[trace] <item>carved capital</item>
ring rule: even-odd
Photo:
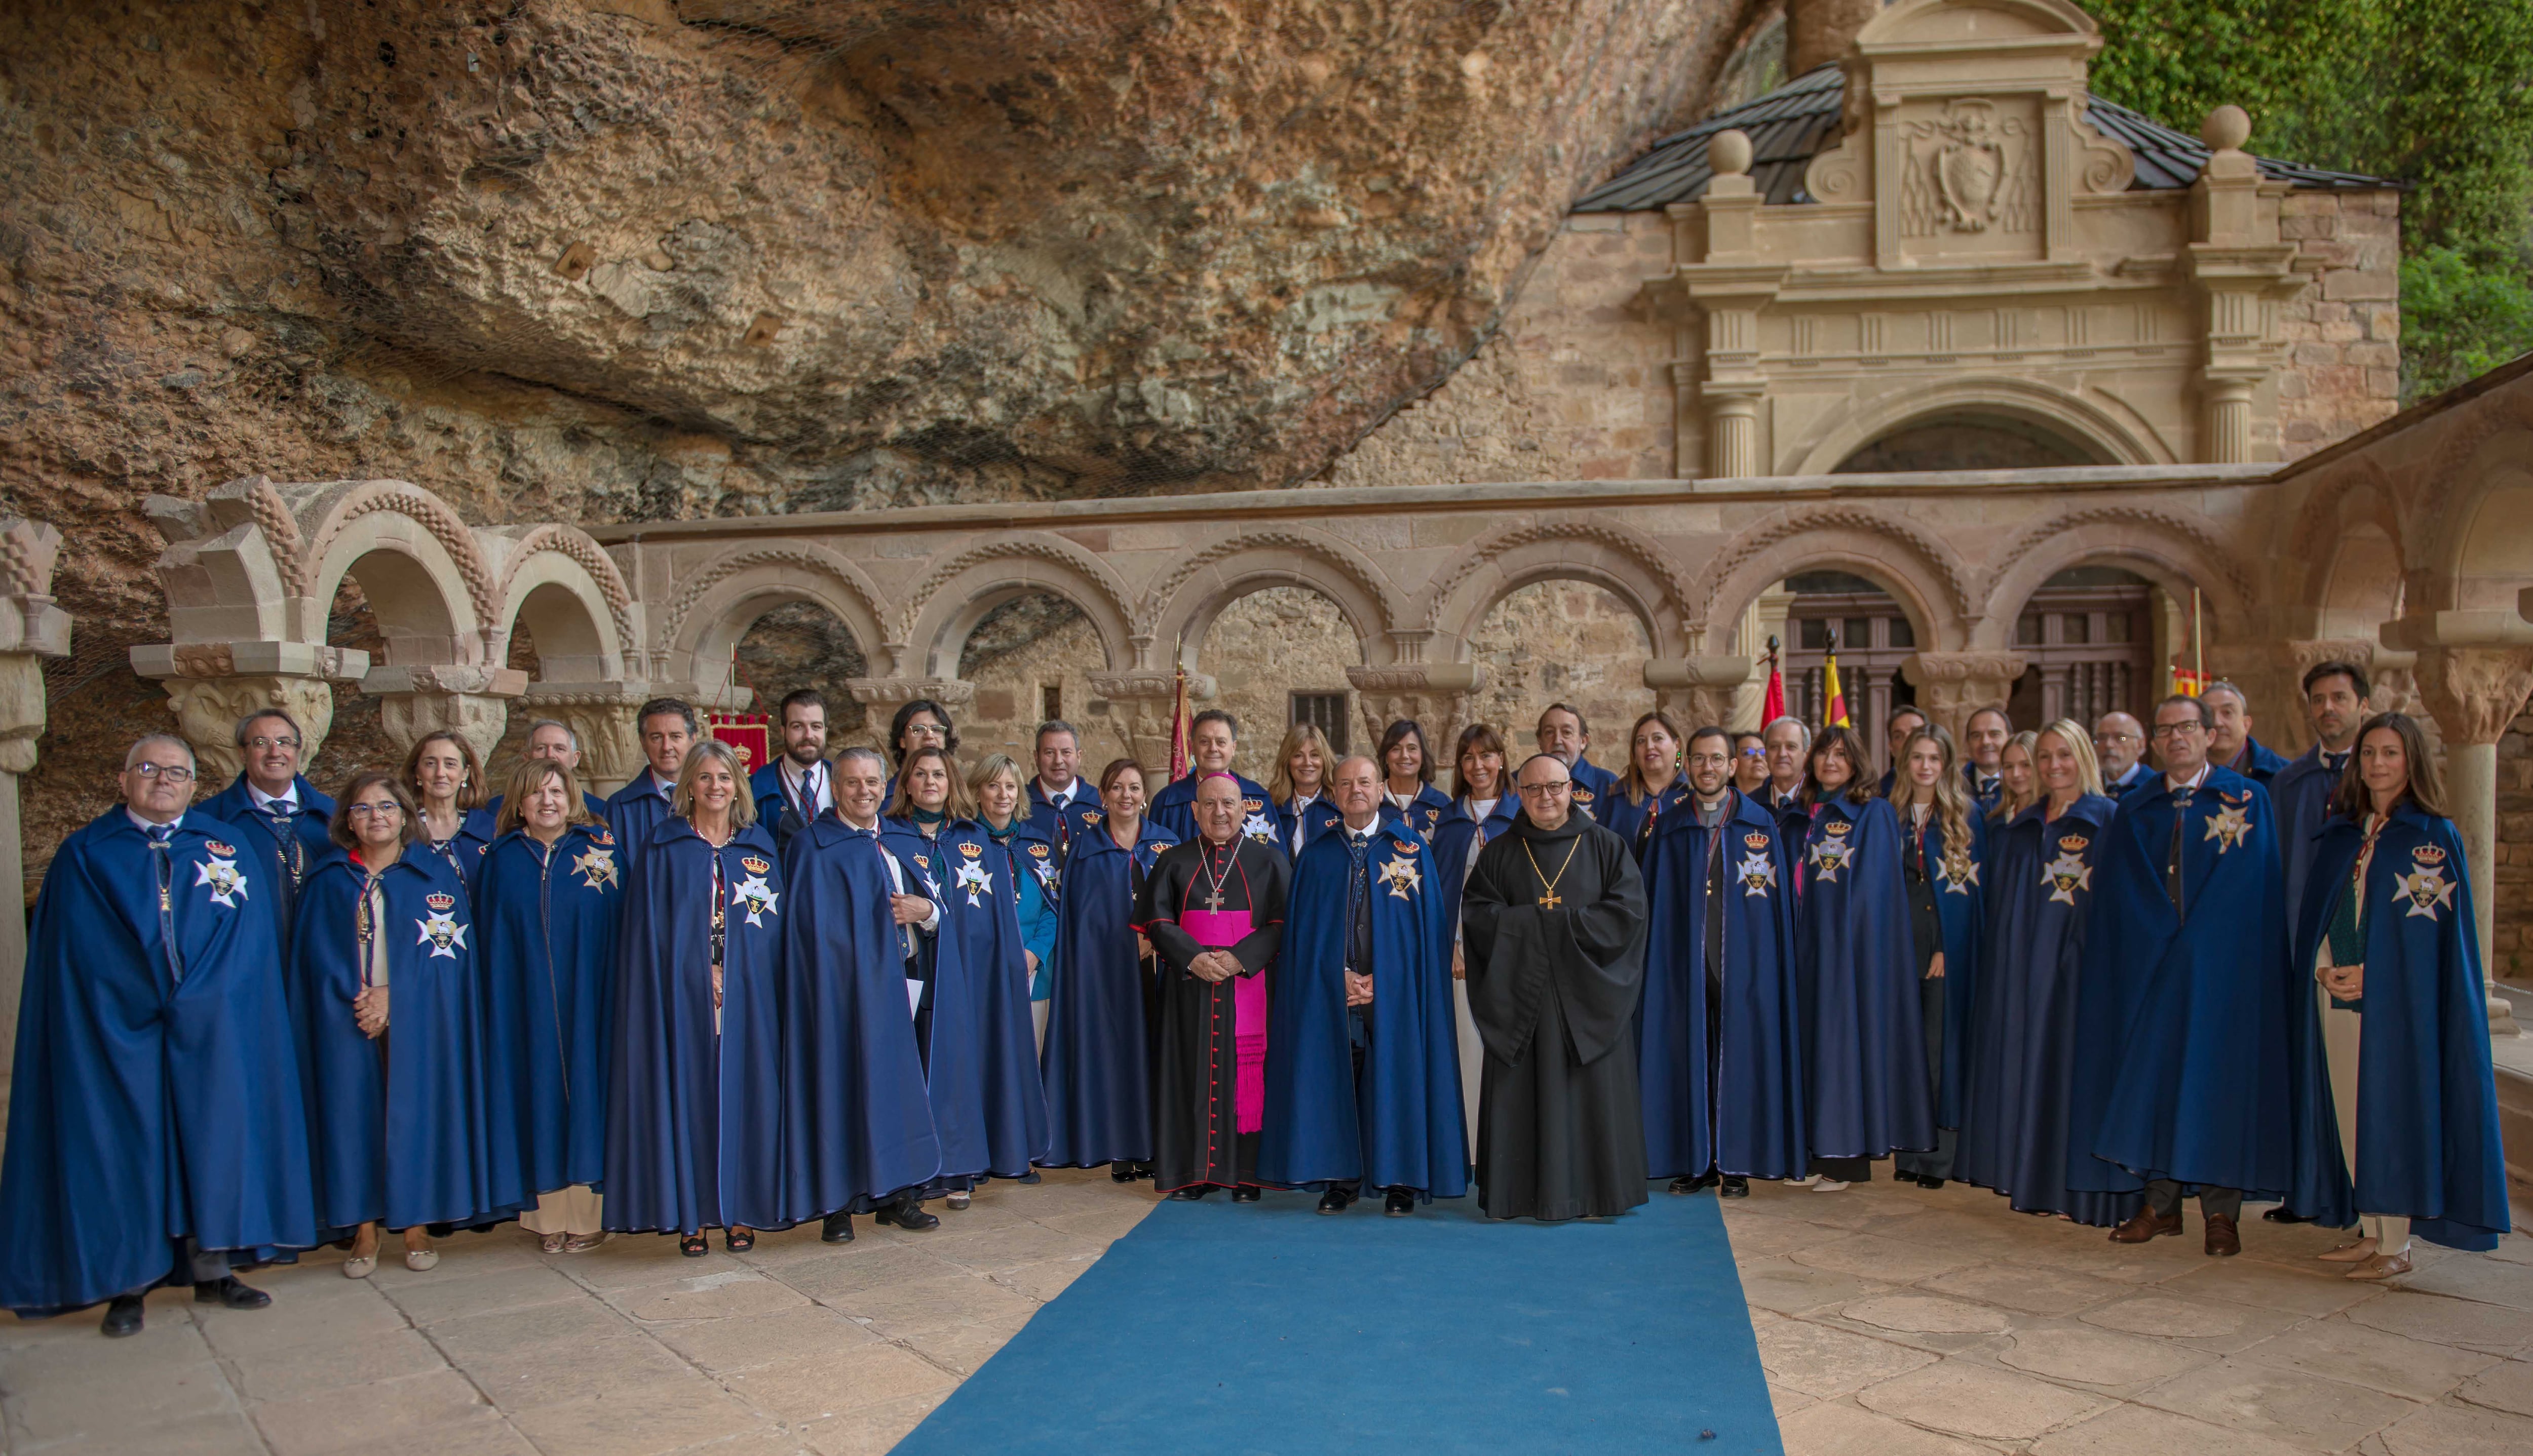
[[[539,684],[530,690],[524,703],[535,716],[555,718],[572,730],[581,754],[580,774],[594,792],[609,793],[628,783],[646,765],[639,741],[638,711],[649,694],[647,685],[635,683]]]
[[[2416,668],[2417,686],[2426,707],[2437,721],[2446,746],[2496,744],[2533,692],[2533,648],[2429,647],[2419,653]]]
[[[1919,691],[1917,706],[1958,739],[1966,732],[1970,717],[1985,708],[2003,708],[2029,664],[2021,654],[1998,651],[1919,652],[1904,660],[1901,671]]]
[[[1116,701],[1157,700],[1164,716],[1176,693],[1175,670],[1164,669],[1139,669],[1122,671],[1098,671],[1088,674],[1093,696]],[[1191,702],[1210,698],[1217,692],[1217,682],[1209,674],[1191,672],[1187,677],[1188,696]]]
[[[471,692],[408,691],[381,694],[382,731],[397,749],[407,751],[425,734],[440,731],[453,731],[473,748],[479,761],[487,760],[505,730],[511,696]]]
[[[61,657],[70,651],[70,619],[49,593],[62,535],[56,527],[15,516],[0,516],[0,652]]]
[[[1678,660],[1647,661],[1641,672],[1645,686],[1654,690],[1658,707],[1673,717],[1684,733],[1708,725],[1723,725],[1731,718],[1738,689],[1750,678],[1754,667],[1749,659],[1733,655],[1706,655]]]
[[[847,688],[857,703],[892,709],[907,702],[927,699],[952,709],[963,708],[973,702],[975,685],[968,680],[896,677],[862,677],[848,679]]]
[[[314,763],[329,729],[334,706],[331,687],[321,677],[280,674],[256,674],[212,677],[171,676],[161,681],[177,721],[177,730],[194,748],[203,783],[213,791],[235,778],[242,768],[242,757],[233,739],[236,723],[251,711],[275,707],[291,715],[302,732],[301,762]]]
[[[1487,672],[1481,663],[1420,664],[1347,668],[1348,682],[1356,691],[1358,712],[1365,729],[1365,747],[1377,745],[1390,724],[1406,718],[1420,723],[1428,736],[1428,751],[1437,759],[1437,773],[1449,774],[1450,765],[1443,763],[1467,719],[1470,695],[1484,686]]]

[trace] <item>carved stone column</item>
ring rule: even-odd
[[[237,720],[258,709],[276,708],[288,713],[302,729],[302,763],[314,762],[329,730],[334,704],[330,682],[361,680],[370,667],[367,652],[281,641],[256,640],[231,643],[140,645],[131,649],[131,660],[139,675],[159,680],[177,720],[176,730],[193,748],[206,789],[225,787],[242,769],[242,757],[233,740]]]
[[[1469,698],[1485,686],[1486,672],[1482,663],[1431,664],[1347,668],[1347,676],[1356,693],[1367,749],[1377,746],[1388,725],[1400,719],[1414,719],[1424,727],[1434,758],[1437,784],[1448,787],[1454,766],[1448,762],[1458,735],[1468,721]]]
[[[48,594],[61,537],[52,525],[12,517],[0,519],[0,879],[20,897],[21,907],[0,915],[0,1079],[5,1079],[12,1064],[26,951],[25,877],[20,813],[19,778],[36,765],[36,742],[46,725],[46,701],[40,659],[69,653],[71,620]]]
[[[1704,726],[1723,726],[1731,714],[1737,689],[1753,674],[1752,661],[1735,654],[1647,661],[1642,670],[1642,680],[1655,694],[1657,707],[1672,715],[1684,734]]]
[[[638,713],[640,705],[655,693],[652,684],[633,682],[564,682],[539,681],[529,684],[519,706],[531,716],[556,719],[572,730],[582,756],[579,772],[587,790],[606,797],[628,783],[647,766],[639,740]]]
[[[1090,674],[1090,692],[1110,703],[1110,716],[1129,744],[1134,759],[1145,771],[1148,796],[1158,791],[1168,774],[1172,709],[1176,687],[1174,670],[1143,669],[1119,672],[1100,671]],[[1190,672],[1186,681],[1190,703],[1213,697],[1217,684],[1209,674]]]
[[[474,749],[479,761],[487,759],[505,731],[509,705],[525,693],[528,678],[521,670],[461,665],[390,666],[374,669],[363,680],[363,690],[382,699],[382,730],[396,749],[408,751],[422,736],[435,731],[453,731]]]
[[[1915,705],[1961,742],[1971,716],[1984,708],[2005,708],[2015,684],[2027,670],[2027,660],[2019,654],[2002,651],[1922,652],[1912,655],[1901,664],[1904,676],[1920,690]]]
[[[2444,738],[2447,796],[2468,859],[2477,932],[2486,967],[2493,939],[2498,742],[2533,691],[2533,648],[2425,646],[2418,655],[2418,688]],[[2492,991],[2487,995],[2492,1034],[2512,1034],[2517,1030],[2508,1002]]]

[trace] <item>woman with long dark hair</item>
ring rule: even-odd
[[[1889,797],[1899,820],[1912,950],[1916,969],[1928,1074],[1936,1088],[1937,1145],[1929,1152],[1899,1152],[1894,1163],[1897,1176],[1938,1190],[1951,1175],[1961,1112],[1966,1024],[1974,989],[1984,906],[1981,868],[1987,856],[1986,824],[1960,770],[1951,733],[1931,723],[1913,731],[1903,743]]]
[[[375,1270],[382,1227],[402,1230],[405,1264],[418,1272],[438,1264],[429,1226],[477,1224],[506,1218],[532,1199],[519,1159],[494,1153],[493,1130],[515,1123],[517,1094],[514,1070],[488,1055],[484,1037],[486,983],[465,884],[442,858],[419,848],[418,815],[396,775],[374,769],[356,774],[339,797],[329,834],[338,850],[308,879],[298,903],[289,992],[308,1095],[319,1223],[352,1232],[353,1247],[342,1272],[357,1279]]]
[[[2288,1205],[2328,1227],[2356,1226],[2356,1236],[2319,1257],[2348,1266],[2348,1279],[2378,1282],[2409,1271],[2411,1235],[2462,1250],[2491,1251],[2510,1227],[2475,921],[2464,849],[2423,732],[2409,716],[2385,712],[2361,727],[2354,756],[2332,795],[2307,883],[2293,965],[2301,968],[2290,1024],[2297,1086],[2296,1188]]]
[[[1805,1181],[1817,1192],[1835,1192],[1870,1176],[1870,1162],[1898,1150],[1931,1150],[1936,1140],[1915,969],[1910,949],[1900,832],[1889,802],[1875,795],[1860,739],[1845,727],[1824,728],[1809,750],[1810,819],[1797,874],[1797,931],[1811,1174]]]
[[[1041,1068],[1051,1132],[1044,1166],[1087,1167],[1109,1164],[1113,1181],[1126,1183],[1149,1171],[1154,1150],[1148,1000],[1150,994],[1150,949],[1132,927],[1137,900],[1158,854],[1177,841],[1145,816],[1145,776],[1131,759],[1109,763],[1097,783],[1103,807],[1091,834],[1076,834],[1066,856],[1056,943],[1056,984]]]
[[[1434,765],[1421,725],[1411,718],[1392,722],[1383,734],[1377,755],[1384,776],[1382,818],[1397,818],[1429,844],[1442,820],[1451,809],[1453,799],[1433,785]]]
[[[521,1089],[516,1123],[494,1129],[497,1156],[506,1148],[524,1162],[537,1206],[521,1215],[522,1226],[540,1235],[547,1253],[586,1252],[605,1240],[599,1186],[605,1178],[607,1077],[619,912],[624,890],[621,857],[607,823],[588,812],[574,771],[552,759],[529,759],[511,776],[478,884],[477,912],[488,972],[488,1023],[494,1055]]]

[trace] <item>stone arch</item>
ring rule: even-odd
[[[2012,645],[2012,628],[2024,605],[2041,585],[2062,570],[2086,563],[2117,564],[2138,572],[2185,600],[2193,586],[2199,589],[2214,629],[2232,639],[2250,630],[2255,586],[2221,537],[2204,521],[2176,512],[2142,505],[2101,505],[2066,511],[2027,526],[1991,562],[1978,615],[1971,625],[1970,647],[2005,649]]]
[[[1504,527],[1480,538],[1422,596],[1422,623],[1437,634],[1436,656],[1449,661],[1466,657],[1471,634],[1497,605],[1516,591],[1539,582],[1558,579],[1587,582],[1612,594],[1635,615],[1656,658],[1675,659],[1688,654],[1688,591],[1673,559],[1650,539],[1610,521],[1595,517],[1556,518]]]
[[[2175,464],[2176,454],[2148,422],[2114,399],[2091,397],[2038,380],[2001,376],[1970,376],[1923,382],[1861,401],[1829,415],[1781,452],[1780,474],[1796,475],[1828,474],[1860,449],[1891,433],[1914,424],[1950,417],[1998,417],[2040,430],[2082,448],[2106,465]]]
[[[753,622],[767,611],[789,602],[806,602],[830,613],[853,632],[868,657],[885,638],[880,595],[858,566],[826,548],[805,544],[744,546],[720,554],[681,578],[678,592],[662,614],[657,636],[668,657],[671,677],[715,684],[725,679],[733,648]]]
[[[1031,531],[986,541],[938,558],[911,592],[899,617],[900,635],[888,648],[896,658],[896,675],[931,678],[955,677],[964,642],[987,613],[1008,602],[1036,591],[1060,597],[1083,611],[1099,636],[1106,667],[1112,670],[1136,665],[1135,633],[1124,585],[1098,556],[1059,536]]]
[[[500,528],[483,534],[508,547],[501,568],[499,630],[506,637],[523,620],[536,643],[543,678],[563,681],[598,681],[620,675],[624,652],[633,642],[630,596],[612,558],[588,536],[570,527],[548,524],[525,528]]]
[[[1136,635],[1149,639],[1167,662],[1170,651],[1178,650],[1191,670],[1198,666],[1199,649],[1215,618],[1237,600],[1266,586],[1292,586],[1310,591],[1333,603],[1356,637],[1365,664],[1386,656],[1389,633],[1399,614],[1386,579],[1358,550],[1317,533],[1285,529],[1243,531],[1197,550],[1146,591],[1137,614]]]
[[[2406,604],[2407,612],[2440,610],[2515,613],[2519,591],[2533,576],[2533,429],[2509,422],[2496,429],[2479,431],[2473,448],[2448,471],[2442,469],[2434,484],[2442,509],[2412,516],[2424,528],[2412,536],[2411,579],[2420,589],[2420,600]]]
[[[326,614],[345,576],[359,582],[384,641],[388,663],[398,666],[481,663],[489,657],[501,615],[500,592],[475,535],[444,501],[406,481],[339,481],[306,489],[292,510],[304,547],[300,552],[300,640],[323,643],[326,633]]]
[[[2391,479],[2374,459],[2361,456],[2326,477],[2309,492],[2288,534],[2282,567],[2300,576],[2300,602],[2314,613],[2313,633],[2323,637],[2352,636],[2372,638],[2379,623],[2399,615],[2406,557],[2398,493]]]
[[[1773,583],[1807,568],[1834,566],[1850,569],[1888,590],[1908,616],[1921,650],[1955,650],[1967,642],[1972,596],[1967,569],[1950,546],[1907,518],[1860,505],[1825,504],[1784,509],[1742,530],[1705,565],[1692,589],[1693,627],[1706,632],[1736,620],[1746,604]]]

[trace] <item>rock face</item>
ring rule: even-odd
[[[103,741],[165,721],[151,689],[117,668],[124,647],[159,632],[144,494],[193,495],[251,470],[286,479],[396,475],[431,487],[476,519],[618,520],[924,501],[1282,486],[1305,480],[1485,342],[1571,199],[1659,128],[1691,114],[1759,0],[1586,0],[1541,7],[1461,0],[1044,0],[1014,6],[897,0],[373,0],[363,5],[29,3],[0,18],[0,496],[69,532],[56,590],[79,620],[80,656],[54,670],[56,729],[30,792],[30,844],[56,835],[60,772],[92,803]]]

